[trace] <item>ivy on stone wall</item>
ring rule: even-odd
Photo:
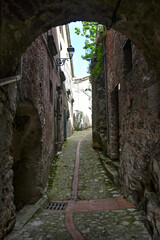
[[[95,53],[94,57],[91,62],[89,67],[90,69],[90,76],[91,74],[90,79],[91,81],[96,80],[97,80],[103,70],[103,60],[104,54],[103,49],[103,45],[104,44],[100,43],[96,45]]]
[[[106,32],[103,31],[103,27],[102,25],[97,23],[98,22],[89,22],[83,21],[82,24],[83,25],[82,32],[79,28],[75,28],[75,32],[78,36],[79,35],[85,36],[86,39],[83,47],[86,51],[85,50],[85,55],[80,56],[85,60],[90,62],[89,67],[89,73],[91,74],[90,81],[96,80],[99,76],[103,69],[103,59],[104,55],[103,48],[103,39],[106,35]]]

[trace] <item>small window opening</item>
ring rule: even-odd
[[[124,74],[127,74],[131,71],[132,67],[132,48],[131,41],[128,39],[125,44],[123,48],[123,70]]]
[[[50,87],[49,85],[50,89],[50,102],[53,103],[53,85],[51,79],[50,81],[50,85],[49,83]]]

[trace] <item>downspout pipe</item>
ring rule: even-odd
[[[111,142],[110,141],[109,134],[109,116],[108,101],[108,86],[107,71],[107,65],[106,50],[106,37],[104,37],[103,40],[103,44],[104,60],[104,71],[105,87],[105,95],[106,111],[106,129],[107,143]],[[105,32],[105,26],[103,26],[103,32]]]
[[[114,24],[115,26],[116,20],[116,15],[118,10],[120,6],[121,0],[118,0],[117,4],[112,17],[112,21],[109,27],[107,27],[107,30],[110,30],[111,29]]]
[[[12,76],[5,78],[0,78],[0,86],[2,86],[15,82],[20,81],[22,78],[22,70],[23,72],[22,68],[23,62],[23,57],[21,57],[20,66],[20,74],[13,76]]]
[[[20,80],[21,80],[22,76],[23,75],[15,75],[17,76],[13,76],[6,78],[1,78],[0,81],[0,86],[3,86],[11,83],[16,82]]]

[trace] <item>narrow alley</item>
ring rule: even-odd
[[[70,239],[79,240],[117,240],[150,239],[149,235],[144,225],[144,213],[135,209],[134,205],[125,200],[120,193],[107,176],[103,167],[100,161],[98,153],[92,148],[92,133],[91,129],[79,132],[76,132],[65,142],[61,153],[54,159],[49,177],[47,191],[47,198],[44,197],[40,205],[41,209],[33,205],[27,206],[18,213],[16,226],[13,230],[4,240],[54,240],[72,240]],[[27,213],[24,213],[25,209],[27,209]]]

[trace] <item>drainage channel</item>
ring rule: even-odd
[[[53,202],[51,201],[46,208],[46,210],[59,211],[65,211],[68,204],[69,203],[63,202]]]

